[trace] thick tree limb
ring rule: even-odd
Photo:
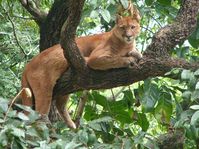
[[[148,47],[145,53],[145,54],[149,56],[152,55],[156,57],[165,57],[165,55],[168,55],[171,50],[178,44],[182,42],[193,32],[195,27],[196,27],[198,11],[199,9],[199,1],[197,0],[184,0],[184,1],[179,11],[178,15],[175,20],[172,24],[167,25],[159,30],[154,36],[152,42]]]
[[[114,69],[106,71],[95,71],[91,69],[89,69],[89,70],[86,74],[79,76],[79,74],[70,69],[59,79],[54,90],[54,95],[66,94],[85,89],[87,90],[92,89],[107,89],[120,86],[126,86],[139,81],[147,79],[149,77],[164,76],[165,73],[169,71],[173,68],[180,68],[191,69],[195,70],[195,69],[199,68],[199,63],[189,63],[183,60],[167,59],[160,59],[156,58],[156,59],[145,58],[139,63],[140,69],[135,66],[131,69],[127,68],[119,69]]]
[[[194,63],[192,64],[183,60],[178,60],[170,58],[169,51],[173,48],[178,44],[186,39],[193,31],[196,25],[197,16],[199,7],[199,0],[185,0],[183,4],[175,21],[171,24],[164,27],[157,32],[154,36],[151,44],[147,48],[144,54],[144,58],[139,62],[139,68],[135,67],[127,69],[116,69],[104,71],[95,71],[88,68],[84,69],[84,74],[78,74],[76,69],[70,68],[65,72],[63,76],[59,79],[54,89],[54,95],[66,94],[74,92],[79,90],[90,89],[102,89],[128,85],[138,81],[143,80],[149,77],[162,76],[167,72],[174,68],[178,67],[188,69],[195,69],[199,68],[199,63]],[[77,61],[79,61],[77,56],[73,57],[75,55],[77,48],[74,51],[73,46],[69,46],[66,48],[70,54],[65,56],[69,60],[70,58],[70,63],[73,64]],[[73,40],[69,39],[74,37],[75,27],[71,29],[64,25],[65,31],[71,30],[69,31],[72,32],[69,37],[64,37],[71,41],[66,44],[70,44],[70,42],[74,42],[74,38]],[[79,66],[75,67],[76,68],[80,67],[81,70],[84,67],[81,63]],[[72,8],[75,10],[81,7]],[[79,22],[79,20],[73,19]],[[68,36],[66,32],[65,34]],[[71,44],[74,45],[74,43]]]
[[[47,15],[47,13],[39,9],[38,3],[36,3],[32,0],[20,0],[20,2],[25,9],[34,17],[34,19],[39,26],[43,23]]]
[[[80,52],[75,42],[76,29],[79,24],[81,16],[81,13],[84,3],[85,0],[71,0],[70,3],[69,10],[69,14],[68,18],[64,24],[61,31],[61,45],[64,50],[64,55],[65,57],[68,61],[72,68],[73,66],[77,72],[84,72],[85,68],[85,61]]]

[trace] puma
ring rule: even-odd
[[[117,68],[128,67],[137,62],[143,56],[136,49],[135,39],[138,35],[140,31],[140,23],[139,25],[140,17],[137,9],[132,15],[123,17],[124,16],[117,15],[116,19],[116,23],[111,31],[95,35],[80,37],[76,38],[76,42],[78,47],[82,54],[85,58],[87,65],[91,68],[97,70],[105,70],[113,68]],[[42,115],[48,115],[51,103],[53,90],[57,80],[67,69],[69,65],[63,54],[63,50],[61,45],[57,44],[45,50],[33,58],[26,66],[23,73],[22,78],[22,87],[30,90],[33,96],[27,96],[24,92],[21,96],[22,100],[22,104],[28,106],[33,106],[33,100],[34,102],[35,110],[39,112]],[[64,96],[60,96],[54,97],[56,101],[56,106],[60,114],[68,126],[75,129],[76,127],[75,123],[71,119],[69,114],[65,107],[68,101],[68,95]]]

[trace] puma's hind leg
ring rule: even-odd
[[[71,118],[69,113],[67,109],[66,108],[67,103],[69,99],[69,96],[67,95],[65,96],[61,96],[55,97],[56,102],[56,106],[59,113],[67,125],[69,127],[73,129],[76,129],[76,125],[75,124]]]
[[[30,84],[33,86],[31,86],[34,96],[35,106],[35,110],[40,113],[42,117],[46,117],[47,120],[50,109],[51,101],[52,99],[53,85],[52,86],[53,83],[49,81],[44,81],[46,80],[40,81],[43,79],[37,79],[33,77],[30,80]]]

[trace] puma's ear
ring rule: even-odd
[[[133,17],[132,15],[133,19],[136,19],[139,23],[141,19],[141,18],[140,14],[137,8],[135,7],[134,6],[133,13]]]
[[[122,15],[116,14],[116,20],[115,21],[117,25],[119,23],[119,19],[120,20],[124,17],[120,16]]]

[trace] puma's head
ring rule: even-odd
[[[130,43],[134,42],[134,40],[138,35],[140,31],[140,27],[139,20],[136,20],[138,19],[131,16],[121,17],[123,16],[117,15],[116,19],[116,23],[114,31],[114,34],[121,40],[125,42],[130,44]]]

